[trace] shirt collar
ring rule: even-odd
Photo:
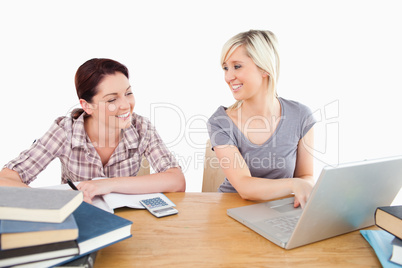
[[[73,123],[72,142],[72,148],[79,147],[86,147],[86,141],[87,135],[85,131],[84,124],[84,119],[85,113],[84,111],[77,119],[73,119]]]
[[[131,124],[129,127],[123,130],[122,131],[123,136],[123,140],[127,149],[131,149],[138,148],[139,142],[139,135],[137,130],[135,126],[136,122],[136,117],[134,113],[132,114],[133,118]]]

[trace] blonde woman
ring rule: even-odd
[[[213,149],[219,159],[226,178],[218,190],[222,192],[238,192],[242,198],[252,200],[267,200],[284,196],[294,193],[295,197],[294,207],[304,206],[314,185],[313,176],[313,157],[310,153],[313,146],[313,127],[315,121],[309,108],[300,103],[278,97],[276,87],[278,81],[280,64],[278,52],[278,45],[275,35],[269,31],[250,30],[236,35],[226,42],[222,50],[221,63],[224,71],[225,79],[236,102],[228,108],[220,106],[208,121],[208,129]]]

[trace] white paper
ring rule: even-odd
[[[138,209],[145,209],[140,202],[140,200],[148,199],[152,198],[159,197],[172,207],[175,207],[176,205],[162,193],[140,194],[126,194],[114,193],[110,193],[102,196],[95,196],[92,200],[92,205],[93,205],[103,210],[113,213],[115,208],[126,207]],[[68,184],[61,184],[59,185],[40,187],[41,188],[61,190],[72,190]],[[74,182],[75,185],[79,184],[79,182]]]
[[[175,204],[168,199],[165,195],[161,193],[145,194],[129,194],[109,193],[111,194],[104,195],[103,198],[105,202],[109,205],[109,207],[113,209],[121,207],[127,207],[139,209],[146,209],[140,204],[140,200],[142,200],[152,198],[159,197],[171,206],[175,206]]]

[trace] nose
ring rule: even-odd
[[[235,75],[233,70],[229,68],[225,73],[225,80],[228,84],[229,83],[235,79]]]
[[[130,102],[127,98],[123,98],[121,102],[120,103],[119,108],[122,110],[126,110],[130,108]]]

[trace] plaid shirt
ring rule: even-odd
[[[91,142],[84,129],[84,114],[75,120],[68,117],[59,117],[53,124],[43,137],[39,139],[32,145],[30,149],[24,151],[15,159],[4,166],[18,172],[23,182],[28,184],[35,180],[38,174],[45,169],[48,164],[56,157],[60,159],[62,168],[62,183],[66,183],[68,178],[74,181],[81,181],[90,180],[96,177],[125,177],[136,176],[140,168],[141,160],[143,155],[147,158],[155,172],[163,172],[171,168],[180,167],[178,162],[172,154],[167,148],[149,120],[137,114],[133,113],[132,125],[126,129],[122,130],[122,138],[106,165],[102,165],[101,159]]]

